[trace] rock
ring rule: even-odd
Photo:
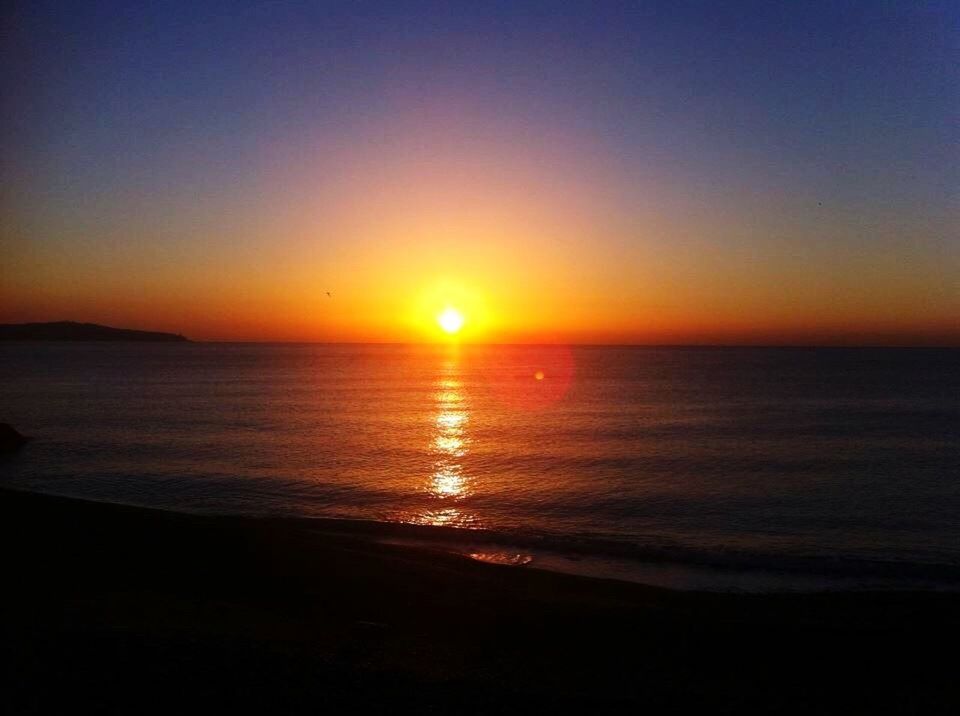
[[[5,423],[0,423],[0,452],[14,452],[31,439],[21,434],[10,425]]]

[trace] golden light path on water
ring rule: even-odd
[[[436,383],[433,441],[431,451],[435,458],[432,472],[423,488],[442,505],[426,510],[415,516],[414,521],[421,524],[473,527],[479,526],[475,517],[459,508],[458,503],[470,494],[470,480],[463,470],[463,459],[469,451],[470,439],[467,432],[470,416],[463,385],[458,374],[458,362],[453,358],[444,363]]]
[[[478,528],[482,526],[477,516],[462,509],[458,504],[471,493],[472,480],[463,470],[463,459],[469,452],[470,439],[467,430],[470,419],[470,412],[463,384],[459,376],[459,365],[454,358],[445,363],[436,382],[433,451],[435,456],[434,469],[427,482],[426,489],[434,499],[447,505],[422,511],[412,521],[419,524],[468,528]],[[511,551],[475,551],[471,549],[464,553],[475,560],[519,567],[532,561],[532,556]],[[541,372],[536,379],[542,380]]]

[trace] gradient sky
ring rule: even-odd
[[[7,2],[3,17],[0,233],[0,322],[68,319],[181,332],[198,339],[407,341],[431,338],[432,315],[451,302],[468,314],[467,340],[657,343],[960,343],[960,4],[953,2],[672,2],[273,3],[193,2]]]

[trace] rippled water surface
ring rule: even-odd
[[[343,517],[493,530],[507,541],[544,544],[559,554],[602,554],[614,558],[690,561],[718,566],[875,564],[960,569],[960,350],[904,349],[701,349],[210,344],[37,344],[0,344],[0,419],[37,438],[20,453],[0,460],[3,482],[16,487],[134,504],[211,512]]]

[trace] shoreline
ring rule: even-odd
[[[563,708],[601,713],[641,707],[658,711],[697,706],[719,712],[952,712],[960,705],[960,689],[947,654],[960,635],[960,598],[950,593],[910,592],[739,595],[674,591],[623,582],[483,563],[447,553],[313,529],[282,519],[203,516],[98,503],[0,488],[0,523],[8,553],[2,634],[7,662],[3,686],[15,713],[73,712],[160,713],[172,708],[313,713],[324,708],[391,712],[402,708],[479,713]]]
[[[337,517],[231,513],[140,505],[62,494],[38,492],[26,487],[0,487],[0,489],[94,505],[101,505],[202,518],[272,524],[295,530],[302,529],[333,537],[362,540],[436,552],[500,564],[595,579],[620,581],[670,590],[718,593],[772,594],[895,591],[924,591],[960,594],[960,566],[937,562],[917,563],[849,556],[764,554],[727,549],[712,550],[667,544],[643,544],[606,538],[555,535],[429,524],[407,521]]]

